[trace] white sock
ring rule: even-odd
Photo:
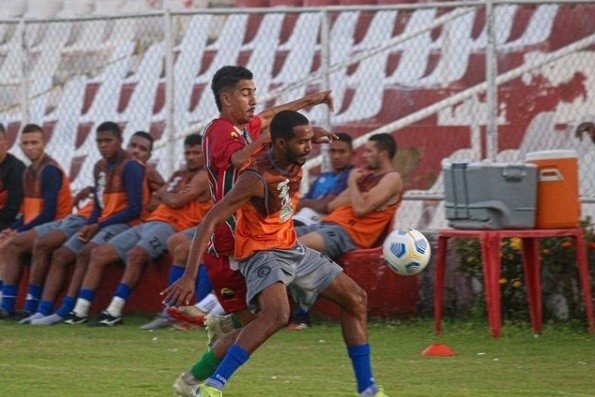
[[[82,298],[77,298],[77,299],[74,310],[73,310],[75,314],[79,317],[87,317],[88,313],[91,303],[90,301]]]
[[[209,313],[210,314],[216,315],[218,316],[222,316],[226,314],[226,312],[219,302],[220,301],[216,300],[216,303]]]
[[[213,293],[208,294],[208,295],[195,305],[198,309],[206,313],[210,313],[211,311],[218,303],[217,299]]]
[[[120,297],[116,296],[114,296],[110,304],[106,310],[110,315],[116,317],[120,317],[121,315],[122,309],[126,303],[126,300]]]

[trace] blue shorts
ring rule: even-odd
[[[122,232],[130,228],[131,226],[125,223],[120,224],[115,224],[107,226],[99,230],[99,231],[90,241],[90,243],[95,243],[96,245],[100,245],[107,242],[112,238]],[[76,235],[71,236],[68,240],[63,246],[67,248],[73,252],[73,253],[77,254],[87,245],[79,240],[77,233]]]
[[[109,243],[116,251],[121,260],[125,263],[129,251],[135,246],[139,246],[147,253],[151,260],[157,259],[167,251],[167,240],[171,235],[175,234],[177,230],[168,223],[159,221],[152,221],[134,227],[119,234],[110,240]]]
[[[197,230],[197,226],[190,228],[183,231],[183,233],[190,239],[188,240],[193,240],[195,234]]]
[[[322,222],[324,223],[305,226],[299,226],[295,228],[295,230],[298,236],[302,236],[311,232],[315,232],[321,235],[323,239],[325,247],[325,254],[331,258],[336,259],[340,257],[347,252],[358,248],[344,228],[337,224]]]
[[[35,227],[33,229],[39,238],[40,237],[45,236],[53,231],[60,230],[65,236],[67,240],[74,235],[80,228],[86,224],[87,219],[84,217],[78,215],[72,214],[60,220],[46,223]]]
[[[342,271],[341,267],[324,255],[301,244],[297,244],[294,248],[286,250],[277,250],[259,251],[247,259],[238,261],[239,270],[245,278],[247,287],[246,300],[249,308],[254,312],[258,312],[258,295],[266,288],[276,283],[281,282],[287,286],[288,293],[292,298],[302,309],[307,310],[314,304],[319,294],[327,288]]]

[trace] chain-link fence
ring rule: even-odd
[[[595,122],[595,52],[595,7],[587,2],[495,3],[434,3],[354,7],[243,9],[207,9],[189,13],[163,13],[105,18],[0,21],[0,121],[7,126],[11,144],[26,122],[42,124],[49,137],[48,151],[70,171],[74,190],[89,183],[92,165],[99,157],[93,138],[95,126],[106,120],[123,125],[126,139],[137,130],[148,130],[158,141],[153,160],[167,176],[181,161],[181,137],[200,129],[218,113],[208,84],[215,70],[226,64],[241,64],[253,70],[261,104],[259,109],[292,100],[314,90],[331,88],[335,99],[335,113],[329,114],[322,106],[305,111],[313,122],[351,133],[359,147],[371,132],[393,132],[401,147],[396,160],[412,199],[440,198],[442,190],[440,161],[444,158],[471,160],[519,161],[527,152],[545,149],[573,149],[579,151],[581,195],[585,203],[595,201],[595,132],[577,127],[584,122]],[[436,202],[411,201],[410,219],[403,217],[404,224],[440,227],[440,217],[435,216]],[[307,163],[306,170],[315,173],[324,156],[317,156]],[[23,158],[17,144],[10,150]]]

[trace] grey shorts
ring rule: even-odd
[[[33,228],[38,237],[44,236],[48,234],[53,231],[60,230],[66,237],[67,240],[76,233],[80,228],[86,224],[87,219],[78,215],[72,214],[60,220],[46,223]]]
[[[166,252],[167,248],[167,239],[172,235],[176,233],[176,229],[166,222],[152,221],[136,226],[121,233],[110,240],[109,243],[116,251],[121,260],[125,262],[129,251],[135,246],[141,247],[149,256],[151,260],[158,258]]]
[[[197,229],[197,227],[194,227],[187,229],[182,232],[191,240],[193,239]]]
[[[336,259],[340,257],[347,252],[358,248],[344,228],[339,225],[332,223],[323,223],[296,227],[295,230],[298,236],[301,236],[311,232],[316,232],[322,236],[325,246],[325,254],[331,258]]]
[[[254,312],[258,312],[258,295],[266,288],[278,282],[283,282],[292,298],[302,309],[307,310],[314,304],[319,294],[327,288],[331,283],[342,271],[341,267],[324,255],[300,244],[292,249],[286,250],[278,250],[260,251],[245,260],[238,261],[239,269],[246,279],[247,291],[246,301],[250,309]]]
[[[98,245],[105,243],[115,236],[130,228],[131,226],[127,224],[124,223],[120,224],[116,224],[110,225],[99,230],[99,232],[89,241]],[[74,253],[77,254],[87,245],[79,241],[77,233],[75,234],[68,239],[68,241],[63,245]]]

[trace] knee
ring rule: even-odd
[[[56,248],[56,247],[52,245],[50,240],[46,238],[42,237],[38,239],[34,242],[33,249],[33,254],[36,255],[48,255],[52,250]]]
[[[60,248],[53,252],[52,259],[52,266],[61,266],[65,267],[74,261],[75,257],[71,251],[66,248]]]
[[[92,267],[103,267],[108,265],[112,260],[111,247],[102,245],[94,248],[87,252],[84,250],[79,253],[79,258],[89,258],[89,265]]]
[[[362,312],[367,313],[367,294],[365,290],[358,286],[350,290],[350,296],[349,305],[352,311],[357,312]]]
[[[5,252],[11,254],[23,254],[27,249],[28,245],[30,249],[30,242],[29,233],[20,233],[15,235],[5,249]]]
[[[184,241],[179,243],[174,249],[172,253],[174,259],[174,263],[179,264],[185,264],[188,259],[191,243],[188,239]]]
[[[138,246],[135,246],[128,252],[126,266],[129,267],[142,267],[149,259],[149,258],[145,250]]]
[[[271,333],[277,330],[282,328],[288,324],[290,319],[290,309],[289,304],[285,305],[279,305],[262,312],[261,315],[265,318],[270,329]]]

